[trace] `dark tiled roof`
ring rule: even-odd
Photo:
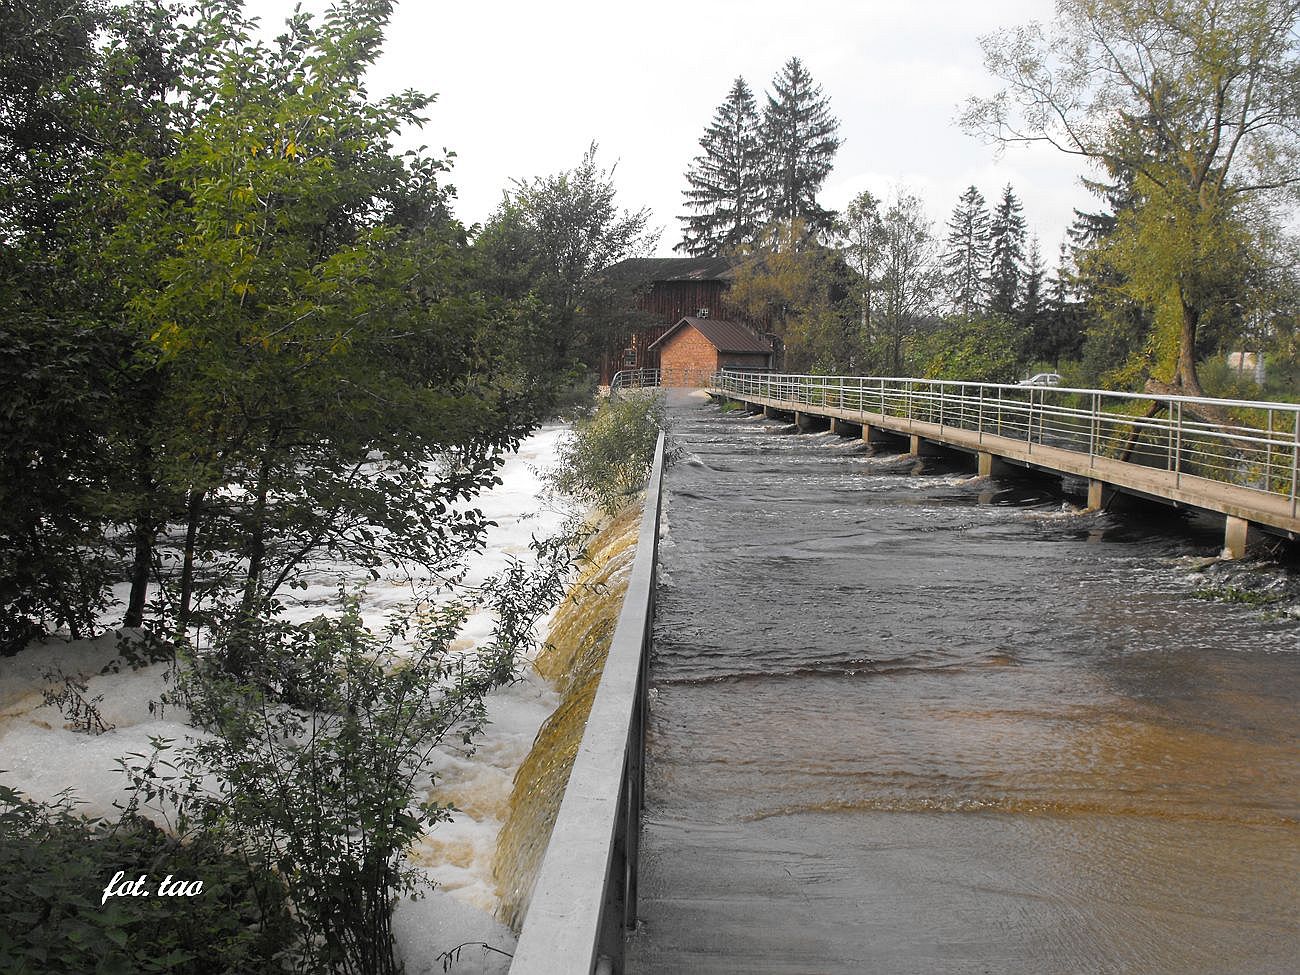
[[[602,273],[606,277],[635,280],[647,283],[658,281],[687,281],[730,280],[734,278],[736,270],[749,259],[733,257],[699,257],[695,258],[632,258],[621,261],[605,269]]]
[[[749,353],[770,354],[774,351],[771,339],[759,336],[747,327],[737,322],[720,319],[688,317],[684,318],[648,347],[653,348],[660,345],[682,328],[687,326],[695,328],[720,352],[733,353]]]

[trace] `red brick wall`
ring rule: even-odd
[[[693,327],[685,325],[659,346],[659,366],[661,370],[677,372],[687,371],[705,374],[716,371],[718,364],[718,352],[712,344]]]

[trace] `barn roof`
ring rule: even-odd
[[[685,326],[693,327],[711,343],[719,352],[771,354],[774,350],[771,339],[760,336],[744,325],[737,322],[721,319],[689,317],[683,318],[648,347],[653,348],[660,345]]]
[[[660,281],[688,281],[731,280],[735,277],[736,270],[749,259],[733,257],[689,257],[685,258],[629,258],[610,266],[602,272],[605,276],[629,279],[648,283]]]

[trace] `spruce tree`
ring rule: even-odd
[[[989,283],[990,311],[1009,318],[1014,315],[1025,272],[1024,266],[1026,229],[1021,206],[1011,185],[1007,183],[1002,198],[993,215],[990,227],[990,260]]]
[[[819,206],[816,196],[833,167],[834,156],[842,142],[837,136],[839,121],[829,112],[829,102],[797,57],[792,57],[772,80],[773,92],[768,95],[760,128],[760,139],[763,161],[763,211],[768,221],[791,224],[800,220],[812,231],[828,232],[833,228],[834,213]]]
[[[1026,351],[1030,358],[1055,358],[1049,354],[1049,342],[1048,333],[1051,323],[1044,299],[1045,274],[1038,240],[1035,236],[1030,242],[1023,275],[1023,284],[1018,312],[1019,321],[1028,332],[1028,347]]]
[[[983,196],[973,184],[962,195],[948,223],[948,234],[942,261],[953,305],[968,322],[987,307],[988,285],[986,274],[990,262],[991,252],[990,218]]]
[[[696,212],[679,218],[685,224],[682,241],[674,248],[694,256],[712,256],[733,251],[755,240],[760,229],[759,196],[760,192],[759,117],[753,94],[742,77],[738,77],[699,142],[702,152],[694,159],[685,175],[689,187],[684,192],[687,207]]]

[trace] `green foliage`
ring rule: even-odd
[[[930,378],[1002,383],[1015,381],[1022,359],[1022,349],[1028,332],[1024,327],[1004,318],[990,316],[969,322],[948,325],[916,334],[909,340],[907,352],[919,375]]]
[[[832,169],[834,157],[843,141],[838,138],[839,121],[830,113],[829,101],[798,58],[790,58],[774,78],[760,117],[751,92],[743,78],[737,78],[726,100],[718,109],[700,141],[702,153],[693,160],[687,172],[686,206],[696,212],[680,219],[686,224],[683,241],[676,247],[697,257],[736,253],[760,243],[765,226],[801,224],[813,233],[829,234],[834,231],[835,214],[819,205],[816,198]]]
[[[145,820],[128,815],[113,823],[79,817],[66,796],[52,806],[31,802],[12,789],[0,785],[0,868],[6,881],[0,887],[0,971],[8,975],[143,975],[184,972],[188,975],[247,975],[282,972],[279,959],[292,934],[281,884],[270,872],[251,866],[238,855],[204,838],[181,844]],[[150,897],[103,897],[103,889],[119,870],[130,880],[147,874]],[[192,897],[157,897],[157,886],[169,874],[177,880],[203,880],[203,892]]]
[[[988,306],[989,292],[988,272],[992,253],[990,219],[984,197],[973,184],[964,191],[948,222],[948,234],[942,260],[953,306],[964,319],[971,320]]]
[[[770,225],[753,249],[754,259],[738,269],[728,296],[730,302],[744,310],[751,320],[768,322],[784,344],[785,367],[792,371],[835,371],[851,368],[860,344],[860,322],[852,290],[857,280],[837,252],[816,242],[809,229],[801,220]]]
[[[485,696],[515,678],[520,655],[534,642],[534,626],[560,599],[580,541],[563,532],[552,541],[534,543],[535,568],[516,560],[467,600],[438,603],[431,593],[409,617],[397,618],[379,635],[365,627],[355,599],[344,596],[342,614],[297,625],[271,616],[240,617],[214,630],[212,645],[184,662],[178,692],[196,722],[209,732],[172,756],[167,742],[124,763],[141,801],[171,812],[178,830],[215,838],[281,879],[292,911],[295,939],[291,958],[295,972],[390,975],[399,969],[393,955],[391,920],[394,898],[417,890],[420,875],[404,861],[406,850],[425,830],[450,817],[450,809],[424,800],[431,750],[447,739],[470,745],[486,722]],[[469,655],[451,648],[473,606],[482,607],[493,619],[492,638]],[[237,672],[226,663],[234,656],[245,662]]]
[[[593,365],[603,347],[604,333],[617,324],[624,294],[597,273],[624,258],[649,254],[658,238],[658,231],[647,231],[650,210],[620,210],[615,202],[614,168],[604,169],[596,163],[597,144],[593,142],[579,164],[574,169],[526,181],[518,180],[474,241],[485,284],[496,293],[516,300],[533,299],[528,340],[519,351],[540,375],[570,377],[578,363]]]
[[[546,474],[546,481],[553,490],[611,514],[623,507],[636,492],[643,488],[648,477],[660,431],[668,429],[669,421],[663,397],[653,394],[633,393],[603,400],[594,412],[574,423],[573,432],[560,444],[555,468]]]
[[[114,574],[127,574],[133,587],[124,623],[146,624],[145,590],[161,583],[153,624],[181,636],[226,602],[251,610],[292,583],[304,562],[325,551],[369,568],[399,560],[432,570],[482,539],[483,517],[463,501],[494,481],[502,456],[537,420],[551,378],[519,353],[538,326],[533,304],[484,296],[464,230],[448,214],[444,160],[391,148],[398,131],[420,123],[432,97],[410,92],[373,100],[363,78],[379,54],[390,4],[340,4],[318,20],[297,12],[275,42],[263,43],[241,2],[218,0],[193,7],[62,5],[54,27],[28,23],[41,52],[38,73],[14,59],[0,62],[0,146],[7,147],[0,217],[11,245],[0,250],[0,379],[8,392],[0,416],[0,650],[12,650],[45,628],[62,625],[78,636],[92,628]],[[39,21],[43,3],[0,16]],[[180,526],[183,542],[168,541],[167,525]],[[85,70],[64,77],[59,59]]]
[[[986,66],[1006,87],[992,96],[970,98],[965,115],[966,128],[1005,143],[1042,142],[1094,162],[1114,184],[1094,184],[1117,207],[1114,215],[1083,215],[1083,245],[1104,249],[1113,276],[1101,281],[1149,316],[1150,333],[1123,370],[1125,377],[1198,394],[1197,358],[1242,331],[1240,318],[1256,301],[1253,283],[1282,261],[1273,242],[1300,179],[1300,142],[1294,122],[1300,47],[1295,29],[1299,7],[1291,0],[1223,4],[1210,0],[1180,0],[1156,5],[1125,0],[1061,0],[1051,28],[1035,24],[983,38]]]
[[[798,57],[791,57],[772,80],[772,92],[768,94],[759,129],[763,180],[762,201],[766,222],[791,224],[800,221],[812,231],[829,232],[833,227],[835,214],[817,203],[816,196],[832,170],[834,157],[843,141],[838,138],[839,121],[830,112],[829,101]]]
[[[699,142],[701,154],[693,159],[687,173],[686,206],[696,212],[680,218],[685,225],[683,241],[675,248],[696,256],[734,253],[755,240],[761,223],[761,161],[759,153],[759,117],[753,94],[742,77],[738,77]]]

